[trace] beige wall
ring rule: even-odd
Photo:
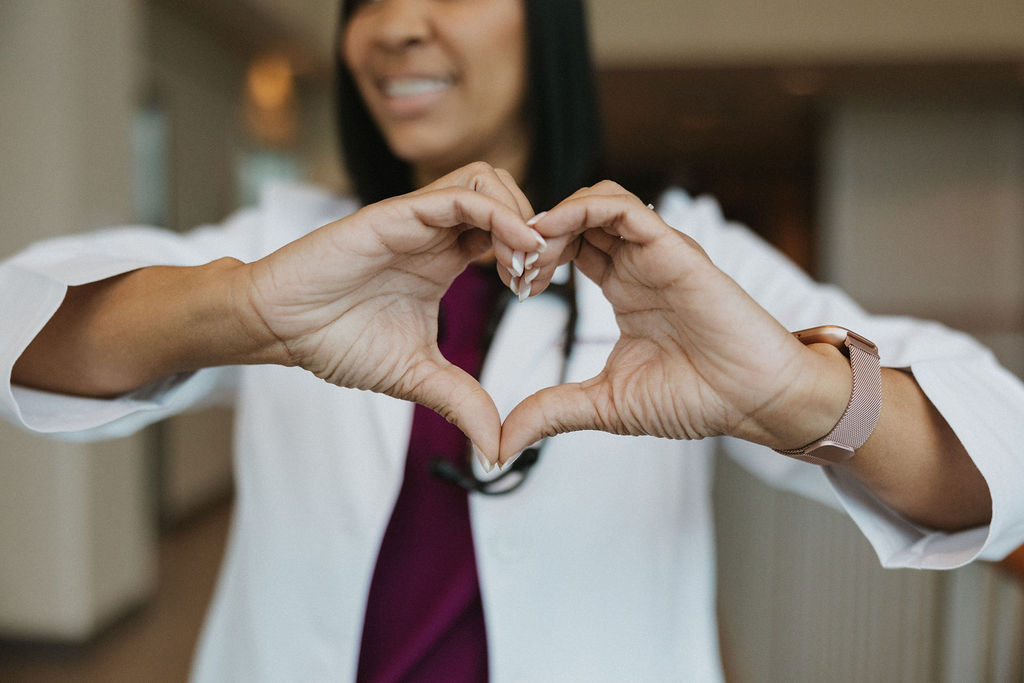
[[[937,59],[1016,56],[1024,59],[1024,4],[1017,0],[988,0],[978,3],[949,0],[807,0],[638,0],[630,3],[619,0],[589,0],[597,55],[602,63],[672,62],[750,62],[805,60],[844,61],[873,61],[891,59]]]
[[[1024,4],[1017,0],[988,0],[978,3],[950,0],[747,0],[588,0],[598,59],[605,64],[668,62],[759,62],[777,60],[871,61],[897,59],[1001,58],[1011,56],[1024,59]],[[277,17],[296,35],[302,37],[315,54],[329,54],[334,36],[336,0],[252,0],[253,4],[271,16]]]
[[[0,4],[0,144],[0,253],[7,254],[33,240],[131,219],[130,118],[134,104],[138,41],[138,8],[133,0],[100,0],[83,4],[53,0],[18,0]],[[154,534],[149,493],[149,461],[145,454],[146,434],[106,444],[55,443],[19,431],[4,422],[0,425],[0,635],[76,640],[88,637],[100,626],[146,597],[155,579]]]
[[[0,4],[0,91],[2,95],[2,162],[0,166],[0,205],[3,209],[1,249],[6,253],[36,239],[125,220],[131,215],[129,125],[134,102],[138,33],[131,1],[107,0],[86,4],[47,0],[17,0]]]
[[[1006,365],[1024,377],[1024,101],[1015,95],[952,102],[936,98],[847,98],[833,107],[825,143],[828,156],[824,174],[822,262],[825,272],[871,310],[883,313],[910,313],[941,321],[976,335],[993,345]]]
[[[827,107],[820,159],[822,277],[842,286],[872,312],[916,315],[944,320],[991,344],[1005,365],[1024,377],[1024,107],[1018,96],[969,101],[901,96],[842,98]],[[898,681],[907,682],[1024,681],[1024,644],[1020,639],[1024,615],[1024,586],[983,563],[950,572],[885,571],[853,523],[836,512],[767,488],[726,462],[717,481],[721,598],[727,660],[735,681]]]

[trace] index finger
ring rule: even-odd
[[[449,187],[432,190],[405,197],[407,208],[421,225],[434,228],[452,228],[469,226],[490,232],[498,239],[515,249],[527,251],[538,249],[538,238],[526,224],[519,212],[506,204],[482,193],[462,187]]]
[[[502,169],[496,168],[485,162],[480,161],[469,164],[449,173],[421,189],[415,191],[411,194],[421,194],[445,187],[462,187],[482,193],[495,199],[518,211],[525,220],[532,216],[533,212],[528,201],[510,173]]]
[[[634,195],[628,193],[614,194],[581,191],[564,200],[532,224],[545,238],[554,238],[568,235],[577,236],[590,229],[599,228],[610,234],[641,245],[651,243],[670,229],[658,215]]]

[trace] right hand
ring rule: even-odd
[[[437,319],[440,299],[463,269],[493,246],[502,271],[511,266],[513,250],[536,251],[540,242],[524,221],[533,214],[530,205],[509,175],[479,162],[463,168],[415,192],[370,205],[349,216],[321,228],[250,265],[247,289],[251,329],[268,339],[279,363],[300,366],[335,385],[373,391],[423,404],[457,425],[492,464],[497,459],[501,421],[492,399],[472,377],[446,360],[437,347]]]

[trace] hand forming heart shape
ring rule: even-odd
[[[637,198],[610,181],[582,189],[547,212],[536,215],[509,174],[475,163],[415,192],[374,204],[315,231],[252,265],[250,300],[257,319],[280,343],[284,363],[298,365],[339,386],[365,389],[419,402],[439,412],[467,434],[489,463],[503,463],[540,437],[580,429],[692,439],[727,433],[781,448],[801,445],[831,427],[833,401],[825,401],[820,419],[794,418],[794,408],[809,398],[818,400],[820,373],[845,371],[824,355],[808,351],[725,274],[716,268],[694,241],[671,228]],[[546,288],[556,267],[570,260],[600,287],[614,309],[621,335],[601,373],[588,381],[546,388],[522,401],[502,423],[492,400],[475,379],[444,359],[437,347],[437,315],[440,298],[466,265],[493,247],[500,276],[523,299]]]

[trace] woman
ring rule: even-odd
[[[383,0],[342,5],[342,94],[347,93],[343,129],[358,193],[367,205],[302,188],[271,191],[258,208],[186,237],[130,229],[38,246],[2,266],[12,319],[2,340],[16,382],[1,402],[7,415],[29,428],[98,437],[130,430],[214,395],[227,378],[235,380],[237,505],[225,564],[194,668],[196,680],[484,680],[718,680],[710,487],[714,435],[733,435],[720,444],[760,475],[824,500],[837,496],[889,566],[946,567],[1005,552],[1021,542],[1019,456],[1021,387],[965,337],[920,322],[869,317],[836,291],[817,286],[745,231],[725,223],[712,205],[672,191],[659,200],[658,214],[612,183],[575,190],[592,172],[587,133],[574,144],[559,117],[590,106],[585,84],[567,107],[549,99],[583,83],[566,56],[547,53],[555,42],[585,61],[580,5],[568,0]],[[884,406],[873,433],[852,458],[828,467],[810,466],[767,450],[799,451],[830,431],[851,403],[850,361],[829,345],[804,346],[787,332],[824,323],[843,323],[877,343],[886,367],[880,374]],[[460,483],[466,443],[430,413],[394,396],[434,407],[470,437],[478,450],[477,477],[545,434],[587,428],[674,438],[630,438],[586,430],[548,440],[526,484],[504,497],[472,495],[428,473],[436,455],[447,458]],[[571,257],[583,272],[568,303],[560,263]],[[493,271],[527,303],[502,309]],[[497,267],[465,266],[492,248]]]

